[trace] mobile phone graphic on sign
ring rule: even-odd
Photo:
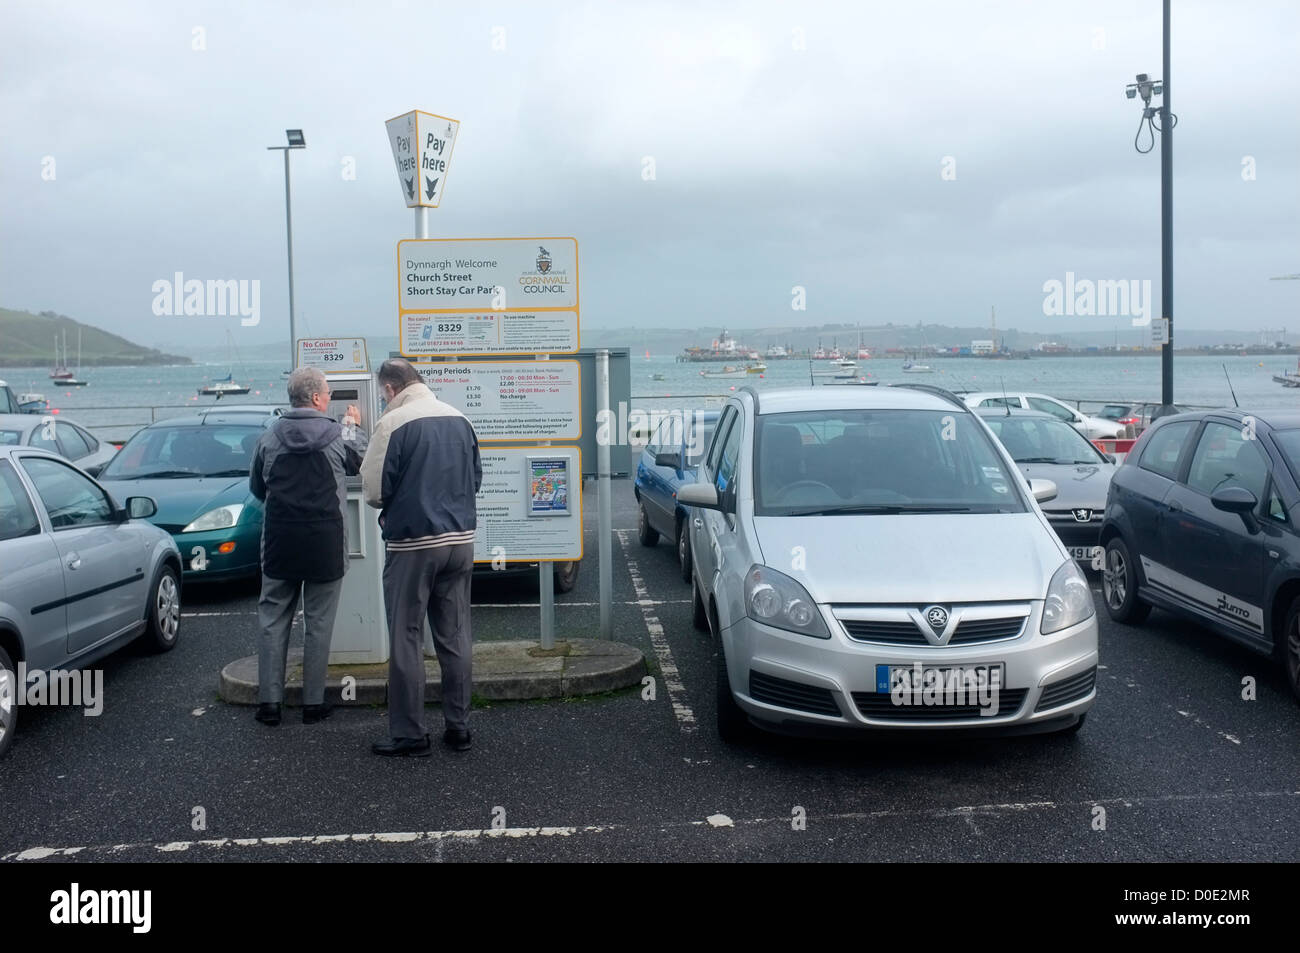
[[[525,471],[528,484],[525,502],[527,517],[566,516],[571,514],[569,498],[570,484],[569,462],[567,458],[545,457],[528,457]]]

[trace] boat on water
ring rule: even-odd
[[[651,379],[655,381],[663,381],[666,379],[663,373],[656,372],[651,375]]]
[[[219,397],[230,395],[241,395],[250,393],[250,387],[233,381],[233,373],[225,378],[208,384],[198,388],[198,394],[204,396],[214,396]]]
[[[763,374],[767,369],[767,365],[761,362],[751,364],[746,367],[746,372],[749,374]]]
[[[78,328],[78,359],[77,364],[78,370],[76,374],[67,367],[68,353],[65,328],[63,336],[62,361],[60,357],[59,336],[55,335],[55,366],[49,374],[49,378],[61,386],[76,387],[88,386],[88,382],[80,379],[81,349],[81,332]]]
[[[32,392],[17,395],[19,408],[22,413],[43,413],[49,410],[49,403],[47,398],[43,394]]]
[[[777,344],[772,344],[766,350],[766,359],[771,360],[778,360],[787,358],[788,354],[787,350],[784,346]]]
[[[815,371],[813,377],[829,377],[841,379],[857,378],[857,366],[855,361],[845,358],[839,358],[831,363],[829,369]]]
[[[744,379],[749,373],[748,367],[740,366],[727,365],[721,371],[701,371],[700,376],[704,378],[723,379]]]
[[[751,348],[738,343],[724,328],[718,338],[712,341],[710,347],[687,347],[677,358],[678,362],[703,362],[758,359],[758,353]]]
[[[932,368],[928,365],[915,363],[911,361],[905,361],[902,367],[903,373],[921,374],[932,373]]]

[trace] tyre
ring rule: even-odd
[[[692,556],[690,547],[689,528],[689,516],[684,516],[678,523],[676,544],[680,570],[682,580],[688,583],[692,581]]]
[[[18,696],[20,689],[17,683],[16,667],[4,649],[0,647],[0,758],[3,758],[12,745],[17,724],[19,711]]]
[[[658,541],[660,534],[651,525],[646,511],[644,502],[641,502],[638,509],[638,535],[640,543],[645,547],[654,547]]]
[[[1297,701],[1300,702],[1300,598],[1294,600],[1287,614],[1283,630],[1276,641],[1276,652],[1288,684]]]
[[[570,592],[576,585],[581,561],[556,562],[553,570],[553,588],[555,593],[561,594]]]
[[[1103,600],[1110,618],[1115,621],[1127,624],[1139,624],[1149,616],[1152,606],[1138,597],[1137,568],[1128,548],[1122,538],[1116,536],[1106,544],[1103,568]]]
[[[145,631],[140,641],[145,650],[157,653],[167,652],[175,647],[178,640],[180,620],[180,585],[178,573],[172,566],[164,564],[159,570],[151,588]]]
[[[716,648],[715,666],[716,723],[719,736],[724,743],[735,744],[751,738],[754,730],[747,715],[739,706],[735,700],[730,685],[725,653],[721,639],[715,637]]]
[[[708,632],[709,628],[707,612],[697,583],[692,578],[693,604],[693,612],[692,621],[696,630],[703,632]]]

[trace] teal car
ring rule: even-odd
[[[259,437],[281,413],[281,408],[259,405],[239,405],[157,422],[137,432],[102,471],[99,480],[117,500],[146,495],[157,503],[157,511],[148,521],[170,533],[182,555],[185,581],[222,580],[259,574],[263,506],[249,491],[249,465]]]

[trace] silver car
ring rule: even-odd
[[[752,725],[794,732],[821,729],[997,729],[1003,731],[1075,731],[1094,702],[1099,636],[1092,591],[1036,504],[1056,495],[1052,481],[1027,482],[976,413],[955,396],[938,388],[913,386],[755,391],[746,387],[727,401],[696,483],[679,490],[679,502],[692,507],[694,620],[715,642],[718,728],[724,740],[739,740]]]
[[[113,444],[99,440],[82,427],[64,418],[50,415],[15,414],[0,414],[0,446],[28,446],[47,450],[74,462],[86,472],[95,475],[116,455],[117,449]]]
[[[1067,423],[1047,414],[1035,411],[979,409],[980,415],[1028,479],[1040,478],[1054,481],[1058,494],[1043,510],[1050,524],[1072,556],[1091,569],[1102,570],[1100,534],[1110,483],[1116,469],[1114,457],[1104,453]]]
[[[177,642],[180,617],[180,555],[169,534],[143,520],[156,509],[148,497],[131,497],[121,507],[98,483],[62,458],[41,449],[0,446],[0,757],[11,747],[21,707],[28,698],[28,682],[88,668],[97,660],[140,636],[154,651],[169,651]]]

